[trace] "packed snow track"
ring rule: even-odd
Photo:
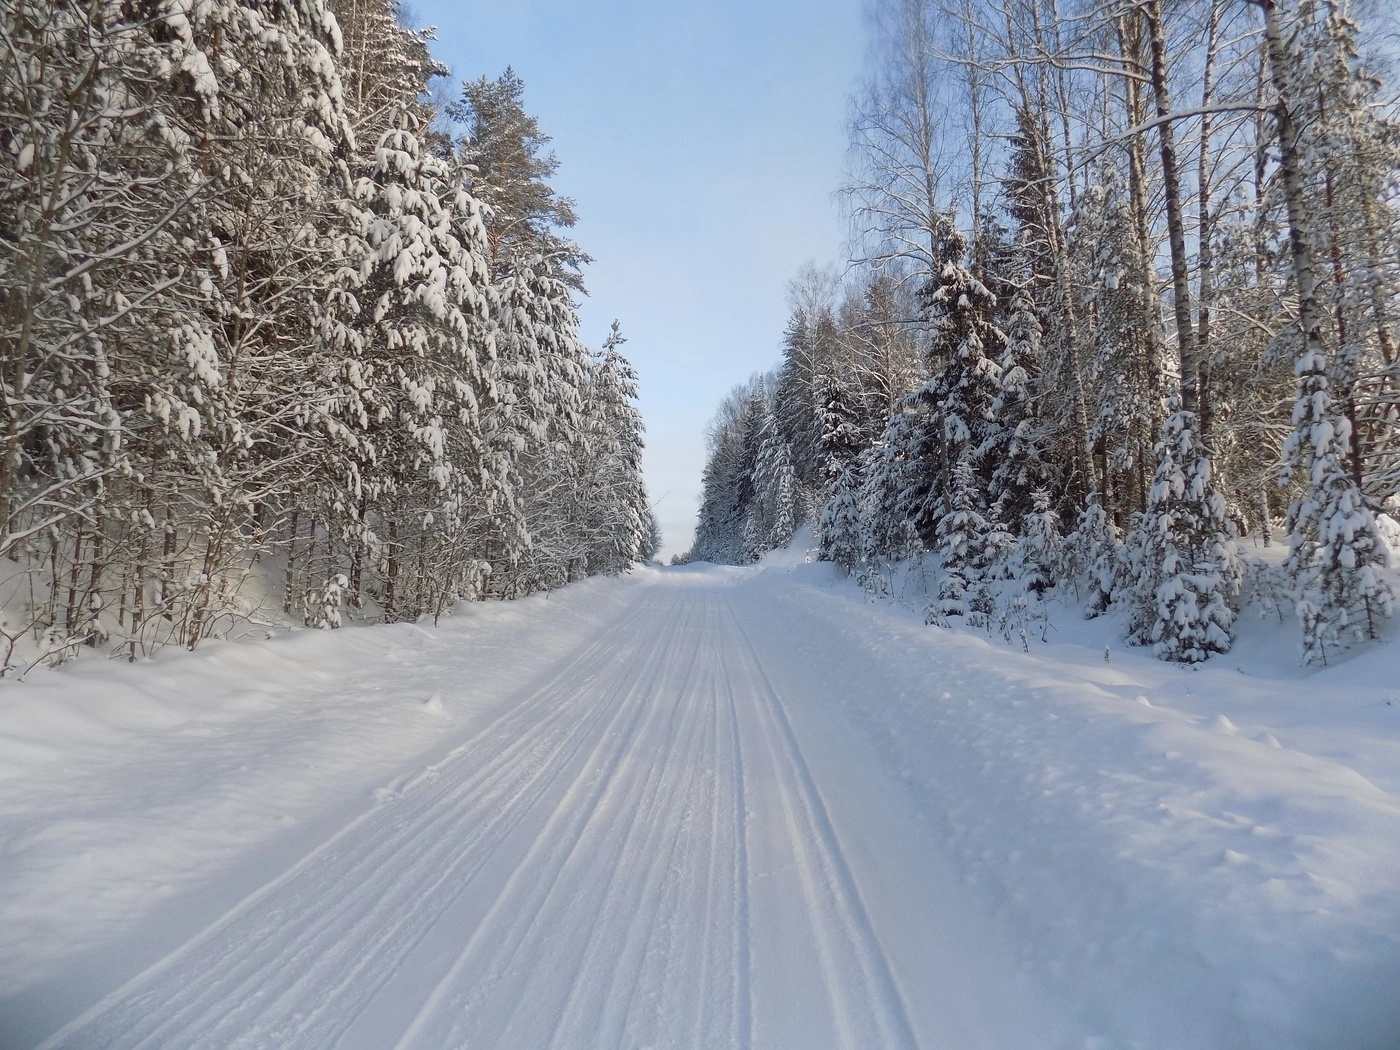
[[[432,763],[379,789],[374,804],[183,943],[49,1037],[44,1047],[509,1048],[578,1047],[1027,1048],[1057,1044],[1038,999],[978,920],[956,904],[957,882],[874,757],[844,729],[834,698],[786,687],[769,668],[801,657],[781,651],[723,574],[671,573],[635,590],[636,600],[544,675],[533,691]]]

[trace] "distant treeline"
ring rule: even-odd
[[[1093,615],[1115,604],[1125,611],[1130,637],[1170,660],[1193,662],[1229,649],[1245,585],[1298,615],[1308,661],[1375,634],[1391,609],[1384,509],[1400,490],[1400,366],[1396,330],[1400,269],[1400,122],[1350,3],[1319,0],[1136,0],[1069,9],[1050,0],[998,3],[881,0],[872,10],[874,64],[850,111],[852,172],[845,187],[855,249],[844,282],[813,267],[796,279],[782,365],[731,393],[714,419],[694,558],[742,563],[787,540],[802,520],[814,524],[822,553],[878,587],[892,562],[935,551],[941,566],[927,618],[990,621],[1014,580],[1024,596],[1074,581]],[[1235,541],[1248,530],[1268,541],[1280,526],[1289,551],[1283,571],[1246,579]]]

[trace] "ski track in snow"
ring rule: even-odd
[[[792,721],[794,698],[781,696],[764,671],[764,654],[740,625],[724,583],[673,577],[644,588],[631,611],[567,662],[547,684],[436,762],[380,790],[377,805],[44,1042],[44,1048],[305,1047],[381,1048],[512,1047],[912,1047],[931,1044],[916,1032],[897,961],[887,952]],[[871,813],[861,835],[904,835],[894,818]],[[1012,1043],[990,1036],[985,1046],[1032,1046],[1023,1030]],[[880,776],[851,759],[845,777]]]

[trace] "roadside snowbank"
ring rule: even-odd
[[[437,628],[408,624],[283,633],[269,639],[210,644],[193,653],[168,648],[136,664],[90,659],[32,672],[25,683],[0,682],[0,989],[0,1046],[8,1046],[20,1008],[29,1022],[65,1016],[76,1002],[114,985],[194,932],[200,923],[252,890],[372,804],[374,791],[526,697],[552,666],[626,611],[641,575],[624,580],[594,580],[515,602],[462,603]],[[470,681],[456,676],[463,663],[474,669]]]
[[[1013,928],[1028,967],[1083,1011],[1084,1032],[1111,1047],[1307,1047],[1392,1048],[1400,1044],[1400,736],[1400,653],[1394,641],[1365,647],[1329,669],[1300,668],[1291,628],[1245,617],[1235,652],[1194,668],[1169,665],[1121,644],[1112,621],[1080,622],[1074,609],[1057,610],[1051,644],[1032,643],[1029,654],[982,631],[927,627],[917,613],[887,602],[872,604],[830,565],[798,565],[748,578],[742,607],[757,631],[798,658],[775,672],[834,688],[844,696],[844,711],[943,837],[969,891]]]

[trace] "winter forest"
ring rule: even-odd
[[[271,615],[314,627],[338,627],[345,616],[392,621],[439,615],[456,599],[515,596],[626,568],[660,544],[643,485],[636,380],[617,325],[600,351],[581,344],[575,309],[589,255],[570,239],[574,206],[549,185],[557,165],[514,72],[462,82],[454,94],[430,51],[431,33],[406,28],[394,0],[271,0],[265,3],[2,0],[0,19],[0,550],[10,567],[0,666],[14,668],[20,642],[52,663],[84,646],[134,658],[168,642],[190,647]]]
[[[1400,117],[1385,79],[1384,11],[1359,0],[1153,0],[1067,4],[1059,0],[882,0],[874,6],[873,71],[850,102],[848,182],[840,188],[851,226],[853,262],[843,270],[808,267],[791,283],[791,314],[778,367],[733,390],[711,423],[699,533],[688,558],[744,565],[811,523],[823,558],[843,565],[873,593],[888,593],[898,564],[927,564],[925,621],[1020,629],[1052,588],[1075,593],[1090,617],[1117,607],[1130,638],[1167,660],[1193,664],[1230,649],[1236,617],[1250,600],[1298,623],[1307,663],[1376,636],[1394,601],[1383,577],[1400,489],[1400,221]],[[1288,551],[1273,563],[1244,557],[1243,537]]]

